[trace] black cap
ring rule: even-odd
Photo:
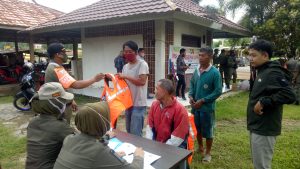
[[[47,51],[49,56],[51,57],[57,53],[64,52],[65,52],[65,48],[64,48],[63,44],[59,43],[53,43],[49,45]]]

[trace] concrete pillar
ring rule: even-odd
[[[155,85],[158,81],[159,80],[165,78],[165,39],[165,20],[155,20]]]
[[[15,45],[15,50],[17,57],[18,55],[19,50],[18,43],[18,37],[16,32],[15,35],[15,43],[14,41]]]
[[[30,35],[29,47],[30,53],[30,62],[34,63],[35,58],[34,53],[34,42],[33,37],[34,36]]]
[[[73,43],[73,54],[74,60],[77,60],[78,58],[78,43],[74,42]]]

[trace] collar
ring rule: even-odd
[[[212,67],[211,63],[202,73],[205,72],[211,71],[210,70]],[[201,65],[199,64],[197,68],[197,72],[199,76],[200,75],[200,71]]]
[[[62,66],[52,60],[49,62],[49,64],[57,66]]]
[[[162,109],[170,107],[173,107],[177,102],[177,100],[175,96],[174,97],[173,95],[171,104],[165,107],[162,107],[162,105],[160,102],[160,108]]]

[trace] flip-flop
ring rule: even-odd
[[[210,163],[212,158],[211,155],[205,155],[203,159],[202,160],[203,163]]]

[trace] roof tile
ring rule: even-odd
[[[45,22],[55,18],[63,14],[62,12],[53,9],[40,5],[32,3],[15,0],[0,0],[0,9],[1,13],[0,18],[0,25],[14,26],[27,27],[34,26]]]
[[[172,2],[179,11],[186,13],[219,23],[224,24],[225,26],[240,30],[249,31],[238,24],[232,22],[221,16],[217,15],[213,17],[206,12],[204,8],[195,3],[190,0],[122,0],[101,0],[97,2],[88,6],[75,10],[69,13],[57,18],[34,27],[29,28],[28,30],[39,29],[47,27],[58,26],[91,21],[96,21],[108,19],[113,18],[129,16],[141,14],[162,13],[176,10],[170,6],[170,1]]]

